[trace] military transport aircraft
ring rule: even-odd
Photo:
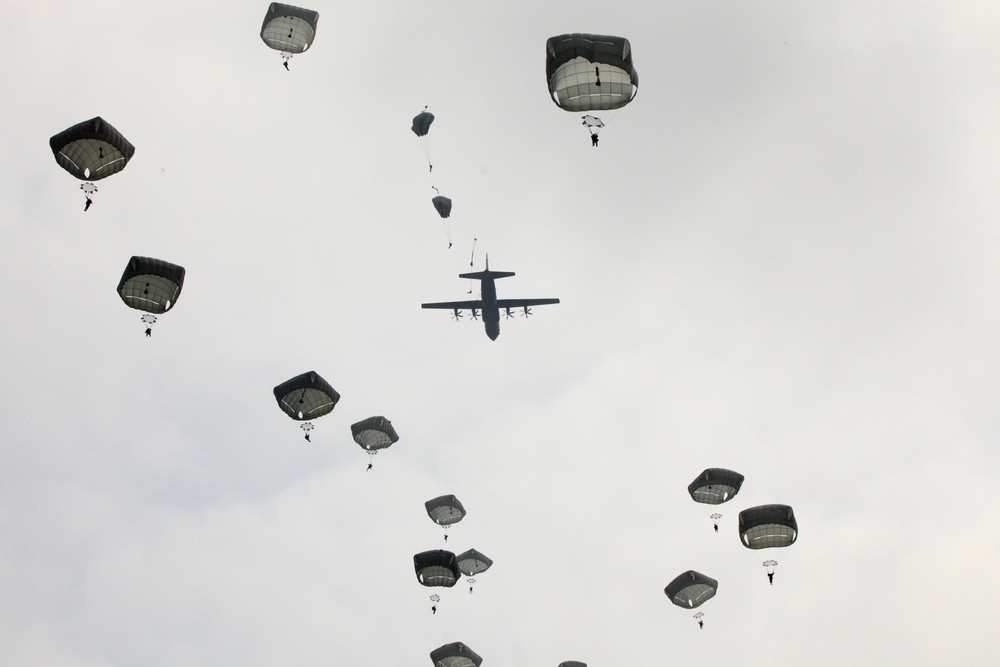
[[[560,299],[554,298],[530,299],[497,299],[495,279],[514,276],[514,272],[490,271],[487,257],[485,271],[461,274],[459,278],[480,280],[481,286],[481,300],[431,303],[423,303],[421,308],[453,310],[453,316],[456,320],[462,317],[461,310],[471,310],[473,320],[478,318],[481,310],[486,332],[490,340],[496,340],[500,332],[500,312],[502,308],[506,318],[513,317],[513,308],[523,308],[522,316],[531,316],[531,306],[558,304]]]

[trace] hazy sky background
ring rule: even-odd
[[[285,69],[258,35],[268,2],[38,2],[8,6],[0,104],[9,156],[0,166],[0,304],[4,349],[0,361],[0,664],[59,667],[247,665],[424,665],[441,644],[462,640],[488,665],[735,663],[752,665],[995,664],[998,595],[1000,386],[1000,6],[990,2],[478,2],[443,0],[307,4],[321,14],[315,45]],[[636,100],[610,116],[595,150],[578,115],[556,108],[545,89],[545,40],[571,31],[628,37],[640,83]],[[99,114],[137,146],[128,168],[104,181],[86,214],[77,182],[54,162],[47,138]],[[518,273],[497,283],[500,298],[557,297],[563,302],[508,321],[492,343],[480,324],[421,309],[420,302],[467,299],[474,237],[476,266]],[[114,289],[131,255],[153,256],[187,268],[183,293],[149,338]],[[343,396],[334,413],[317,420],[311,444],[274,402],[272,387],[310,369],[322,374]],[[475,588],[426,589],[413,576],[412,554],[446,546],[457,553],[473,547],[496,561]],[[766,502],[790,504],[801,533],[791,548],[750,552],[737,540],[737,512]],[[706,466],[737,469],[747,480],[713,535],[709,507],[693,503],[685,488]],[[704,606],[705,629],[663,595],[664,585],[689,568],[719,580],[719,593]],[[402,438],[369,471],[348,426],[374,414],[388,417]],[[455,493],[469,511],[446,545],[422,503]],[[427,104],[436,117],[428,142],[434,173],[409,122]],[[454,200],[450,251],[431,185]],[[771,587],[760,562],[769,557],[780,561]],[[428,595],[444,597],[432,617]]]

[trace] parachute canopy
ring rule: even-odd
[[[327,382],[313,370],[293,378],[277,386],[273,390],[274,395],[281,409],[293,419],[297,421],[307,421],[327,414],[331,412],[340,398],[339,393]]]
[[[459,570],[465,576],[470,577],[486,571],[492,566],[493,561],[485,555],[478,552],[473,548],[457,556],[457,562]]]
[[[575,661],[567,661],[560,663],[559,667],[587,667],[586,663]]]
[[[723,503],[733,498],[739,491],[744,480],[744,476],[734,471],[718,468],[710,468],[703,471],[688,487],[688,492],[696,502],[715,505]]]
[[[262,24],[260,35],[265,44],[272,49],[288,53],[301,53],[306,51],[314,41],[319,17],[319,12],[275,2],[271,2]]]
[[[797,524],[792,508],[786,505],[773,504],[749,508],[740,512],[739,517],[739,533],[744,546],[751,549],[761,549],[773,547],[788,547],[797,540]]]
[[[382,416],[374,416],[351,425],[352,436],[356,443],[367,451],[375,451],[387,448],[398,441],[399,437],[393,428],[391,422]]]
[[[430,656],[433,664],[437,667],[480,667],[483,659],[468,647],[460,642],[456,642],[442,646],[431,652]]]
[[[696,608],[716,595],[718,585],[717,581],[693,570],[689,570],[678,576],[667,585],[664,592],[675,605],[685,608]]]
[[[546,46],[546,73],[550,93],[554,102],[563,109],[574,112],[617,109],[628,104],[636,94],[638,78],[633,64],[630,44],[627,39],[619,37],[577,33],[549,37]]]
[[[440,195],[433,197],[432,202],[435,208],[441,217],[442,218],[449,218],[452,207],[452,201],[450,198]]]
[[[99,116],[71,127],[50,138],[50,146],[58,164],[75,177],[81,180],[94,181],[102,179],[121,171],[132,157],[135,151],[135,147],[112,126]]]
[[[436,550],[415,554],[413,558],[416,575],[422,585],[430,587],[452,587],[457,583],[460,574],[455,554],[445,550]]]
[[[444,495],[425,502],[425,508],[430,518],[436,523],[441,526],[448,526],[462,520],[465,516],[466,512],[460,501],[453,495]]]
[[[185,268],[158,259],[134,256],[128,262],[118,286],[118,293],[125,304],[132,308],[155,314],[162,314],[174,305],[181,291],[185,275]]]
[[[424,136],[428,134],[430,127],[434,120],[434,115],[427,111],[423,111],[413,118],[411,130],[419,137]]]

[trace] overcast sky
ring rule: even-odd
[[[179,0],[161,3],[39,0],[8,6],[0,104],[9,156],[0,165],[0,267],[3,350],[0,360],[0,664],[57,667],[428,665],[430,650],[460,640],[482,655],[486,667],[711,663],[760,665],[995,664],[1000,547],[1000,415],[1000,6],[990,2],[481,2],[442,0],[308,4],[321,14],[315,45],[285,68],[258,35],[268,3]],[[553,105],[545,85],[545,40],[572,31],[628,37],[640,83],[635,101],[610,115],[595,149],[578,117]],[[137,147],[126,170],[102,182],[88,213],[77,181],[54,162],[47,138],[99,114]],[[518,273],[497,283],[500,298],[559,297],[562,302],[506,321],[494,343],[479,323],[420,308],[421,302],[474,299],[459,272],[482,269],[487,252],[493,269]],[[156,257],[187,268],[184,292],[149,337],[114,289],[131,255]],[[274,402],[272,387],[310,369],[322,374],[343,396],[333,413],[317,420],[311,444]],[[474,588],[424,589],[412,573],[414,552],[476,548],[496,562]],[[788,549],[749,551],[737,539],[738,511],[770,502],[794,507],[801,537]],[[747,480],[713,534],[709,507],[692,502],[685,488],[707,466],[737,469]],[[666,583],[691,568],[720,581],[702,629],[662,593]],[[401,438],[370,471],[348,427],[374,414],[390,418]],[[445,543],[422,503],[453,492],[469,511]],[[432,185],[454,200],[450,236],[431,205]],[[425,143],[410,132],[411,118],[427,105],[437,118]],[[760,562],[780,561],[771,587]],[[427,596],[443,595],[435,616]]]

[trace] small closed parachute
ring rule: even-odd
[[[400,439],[389,420],[382,416],[374,416],[351,425],[352,436],[355,441],[362,449],[366,450],[370,457],[374,457],[380,450],[388,448]],[[368,470],[372,469],[373,461],[369,460]]]
[[[777,547],[787,547],[793,544],[797,539],[797,524],[792,507],[785,505],[775,504],[747,508],[739,513],[739,533],[744,546],[751,549],[761,549]]]
[[[444,539],[447,541],[448,537],[447,531],[451,525],[462,520],[466,514],[466,512],[461,502],[453,495],[444,495],[425,502],[425,509],[433,522],[443,527],[445,531]]]
[[[428,135],[431,125],[436,117],[428,111],[426,106],[423,111],[415,116],[412,121],[411,129],[416,136],[420,138],[422,147],[429,167],[429,173],[433,171],[433,166],[430,153],[430,149]]]
[[[289,61],[294,54],[303,53],[311,46],[314,41],[318,23],[319,13],[315,11],[272,1],[265,16],[259,36],[269,48],[280,51],[285,69],[289,70]]]
[[[678,576],[665,587],[664,592],[674,605],[687,609],[697,608],[716,595],[718,587],[718,581],[693,570],[689,570]]]
[[[432,186],[432,189],[438,194],[432,198],[432,204],[442,220],[442,224],[448,240],[448,248],[452,248],[452,239],[451,224],[448,218],[450,217],[452,209],[452,200],[449,198],[440,194],[438,188]]]
[[[96,117],[66,129],[50,138],[50,147],[58,164],[76,178],[85,182],[80,187],[85,193],[86,201],[84,211],[88,210],[92,202],[91,195],[98,191],[93,181],[101,180],[119,172],[125,167],[134,154],[135,148],[121,133],[100,117]]]
[[[340,399],[339,393],[315,371],[309,371],[293,378],[275,387],[273,393],[281,410],[294,420],[305,423],[301,424],[307,441],[311,440],[309,432],[314,428],[311,420],[330,413]]]
[[[486,571],[492,566],[493,562],[490,558],[479,552],[474,549],[470,549],[457,556],[457,561],[460,572],[467,578],[466,580],[469,585],[469,593],[472,593],[475,582],[474,576],[482,573]]]
[[[439,194],[432,198],[432,203],[441,218],[449,218],[452,210],[452,200],[449,198]]]
[[[456,642],[442,646],[429,653],[434,667],[480,667],[482,663],[482,658],[467,646],[460,642]]]
[[[411,129],[419,137],[426,136],[429,132],[430,127],[435,118],[433,114],[426,110],[425,106],[425,110],[416,115],[413,119]]]
[[[152,326],[157,320],[156,316],[165,313],[175,305],[183,286],[186,271],[183,267],[161,260],[147,257],[133,256],[127,264],[118,285],[117,291],[123,302],[130,307],[147,313],[140,318],[145,326],[145,332],[148,338],[152,333]]]
[[[621,108],[630,103],[637,92],[638,76],[632,62],[632,50],[628,40],[621,37],[580,33],[570,33],[549,38],[546,45],[546,73],[550,95],[557,106],[569,112],[611,111]],[[605,121],[598,117],[587,114],[583,123],[588,129],[594,146],[598,145],[597,136]]]

